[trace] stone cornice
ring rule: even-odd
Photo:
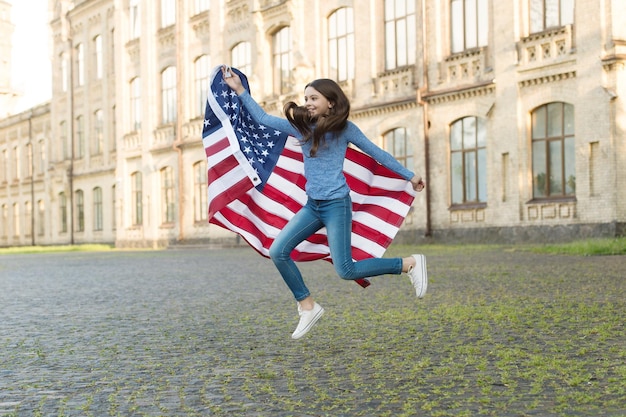
[[[495,81],[493,79],[480,84],[469,85],[456,88],[437,91],[429,91],[421,96],[423,100],[429,103],[434,104],[449,102],[493,94],[495,91]]]
[[[353,109],[351,112],[351,116],[355,119],[376,116],[413,109],[418,107],[417,98],[416,96],[406,99],[393,102],[389,102],[377,105]]]
[[[541,76],[534,78],[519,81],[518,84],[520,88],[550,83],[554,82],[568,79],[576,77],[576,71],[569,71],[567,72]]]

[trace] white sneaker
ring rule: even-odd
[[[416,260],[416,265],[409,268],[408,272],[407,272],[416,291],[417,298],[423,298],[427,290],[427,286],[428,282],[427,275],[426,259],[424,255],[420,254],[415,254],[411,256]]]
[[[314,308],[311,310],[302,310],[298,303],[298,309],[300,317],[299,323],[295,331],[293,332],[292,337],[294,339],[298,339],[304,336],[316,323],[320,319],[324,312],[324,310],[318,303],[314,303]]]

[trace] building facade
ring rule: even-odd
[[[316,78],[334,78],[352,101],[352,119],[368,137],[427,180],[427,190],[418,196],[397,240],[414,243],[424,239],[490,241],[563,240],[575,237],[624,235],[626,220],[626,193],[621,180],[626,173],[626,25],[620,24],[626,10],[623,0],[495,1],[491,0],[220,0],[51,0],[53,91],[51,103],[0,120],[0,246],[103,242],[125,247],[161,247],[177,243],[234,241],[233,234],[208,224],[206,217],[206,162],[201,140],[205,102],[211,69],[225,62],[248,74],[252,94],[270,113],[279,114],[286,100],[301,102],[305,83]]]

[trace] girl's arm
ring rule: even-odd
[[[296,137],[300,137],[300,135],[294,127],[285,119],[267,114],[255,101],[244,87],[239,76],[229,68],[222,66],[222,74],[226,83],[231,89],[235,91],[243,104],[250,113],[251,117],[259,124],[272,128]]]
[[[350,142],[354,144],[364,152],[372,157],[381,164],[399,175],[408,181],[410,181],[413,187],[417,191],[422,191],[425,186],[424,182],[420,176],[416,175],[410,170],[405,167],[390,154],[379,147],[367,138],[357,126],[353,122],[348,122],[346,133]]]

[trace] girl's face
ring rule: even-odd
[[[323,116],[328,115],[331,108],[333,107],[334,103],[331,103],[329,100],[313,87],[310,86],[305,89],[305,93],[304,97],[305,101],[305,106],[309,112],[310,116],[313,118],[317,118]]]

